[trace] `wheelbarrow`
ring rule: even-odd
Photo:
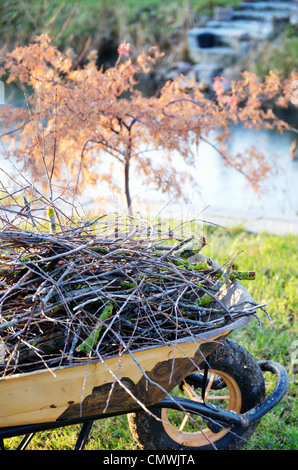
[[[147,347],[103,360],[92,360],[78,364],[12,375],[0,379],[0,442],[3,450],[6,437],[24,436],[18,448],[24,450],[36,432],[78,424],[83,424],[74,449],[83,449],[94,421],[113,416],[127,414],[131,432],[142,449],[161,450],[237,449],[242,447],[252,435],[261,419],[281,401],[288,389],[288,378],[286,370],[280,364],[270,361],[257,362],[246,349],[226,338],[233,330],[244,327],[252,320],[254,311],[231,323],[203,333],[195,337],[185,337],[167,345]],[[229,282],[218,295],[227,307],[244,301],[250,304],[254,301],[241,284],[235,280]],[[276,375],[275,389],[268,397],[265,391],[264,370]]]

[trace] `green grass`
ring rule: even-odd
[[[264,417],[256,432],[245,448],[250,449],[263,449],[288,450],[297,449],[298,445],[297,425],[298,421],[297,396],[297,383],[298,365],[294,366],[294,360],[298,358],[297,328],[298,300],[298,237],[292,236],[279,236],[267,234],[249,234],[239,228],[234,228],[228,234],[219,229],[210,238],[206,253],[220,263],[225,261],[239,250],[243,250],[235,262],[239,269],[250,269],[256,271],[256,281],[243,281],[243,284],[254,299],[261,303],[270,302],[267,308],[271,318],[270,322],[263,313],[261,317],[262,323],[262,332],[257,323],[252,322],[246,327],[233,333],[231,338],[249,350],[257,360],[274,360],[285,366],[289,374],[290,384],[287,397],[271,412]],[[273,381],[269,376],[268,390],[272,389]]]
[[[261,54],[260,60],[253,62],[250,67],[251,71],[255,71],[260,77],[267,75],[270,70],[278,70],[280,77],[285,78],[289,76],[293,70],[298,70],[298,24],[297,24],[287,26],[278,38],[278,41],[274,41],[270,40]]]
[[[218,228],[207,228],[206,232],[208,244],[204,249],[204,253],[220,263],[226,262],[238,251],[243,250],[235,262],[237,268],[241,270],[251,269],[256,271],[256,281],[243,281],[243,285],[259,303],[271,302],[267,309],[272,319],[270,321],[265,314],[260,315],[262,322],[262,332],[256,320],[250,322],[247,326],[232,333],[229,337],[250,351],[257,360],[274,360],[284,365],[288,372],[290,383],[288,394],[276,408],[264,417],[253,436],[243,449],[250,450],[293,450],[298,448],[298,438],[297,382],[298,365],[294,366],[294,359],[298,360],[297,325],[298,299],[297,279],[298,261],[298,237],[290,236],[279,236],[267,234],[250,234],[237,227],[228,231]],[[98,421],[94,425],[91,436],[86,448],[92,450],[133,450],[138,449],[129,432],[126,416],[121,416]],[[62,450],[73,448],[79,427],[74,426],[45,433],[38,433],[30,443],[29,448],[39,450],[43,449]],[[274,386],[274,379],[266,373],[267,390],[271,391]],[[20,438],[15,438],[6,442],[7,447],[16,445]]]

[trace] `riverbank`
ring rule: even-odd
[[[290,235],[298,236],[298,217],[278,214],[261,214],[241,213],[241,215],[236,213],[223,214],[215,211],[207,212],[206,217],[209,222],[225,227],[240,227],[250,233],[260,233],[264,232],[269,234],[280,235]]]
[[[98,66],[113,64],[117,58],[117,46],[125,40],[132,44],[132,56],[156,44],[165,53],[164,66],[192,64],[189,52],[187,34],[190,29],[204,26],[208,20],[212,20],[218,6],[237,9],[241,4],[240,0],[195,0],[170,0],[166,2],[155,0],[130,0],[110,2],[106,0],[90,0],[73,2],[72,0],[44,2],[33,0],[25,2],[3,0],[0,7],[0,25],[1,29],[0,48],[11,50],[18,45],[22,46],[31,43],[36,35],[46,33],[53,37],[58,48],[68,53],[76,65],[84,65],[91,55],[97,54]],[[262,77],[268,70],[277,66],[282,76],[287,75],[289,69],[297,67],[297,32],[294,26],[290,26],[283,34],[279,34],[254,50],[245,65],[247,70],[255,69]],[[170,70],[166,72],[168,76],[185,72],[178,67],[176,71]]]
[[[104,43],[117,48],[118,43],[124,40],[131,41],[135,48],[159,44],[162,48],[166,46],[168,41],[197,19],[197,15],[209,16],[216,5],[223,5],[236,6],[240,0],[219,0],[215,1],[199,0],[171,0],[163,3],[158,0],[116,0],[112,3],[105,0],[79,0],[75,2],[71,0],[54,0],[50,2],[41,2],[37,0],[22,2],[15,0],[3,0],[0,7],[0,24],[2,33],[0,43],[26,45],[37,35],[46,33],[55,38],[57,46],[64,50],[70,48],[83,59],[84,53],[91,48],[97,49]]]

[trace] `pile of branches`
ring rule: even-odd
[[[25,230],[7,225],[0,233],[0,376],[16,373],[77,363],[100,357],[105,358],[124,352],[155,345],[164,345],[187,336],[193,336],[229,323],[245,315],[255,313],[259,305],[237,305],[227,308],[217,297],[218,290],[230,279],[254,278],[254,272],[243,273],[232,270],[232,260],[218,268],[206,257],[194,261],[194,248],[188,248],[189,239],[176,238],[172,233],[162,234],[159,227],[153,227],[146,221],[131,221],[123,229],[119,223],[112,233],[106,233],[107,224],[101,219],[89,224],[51,233],[39,230]],[[205,244],[201,240],[197,251]]]

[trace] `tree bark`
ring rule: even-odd
[[[128,157],[125,162],[124,175],[125,173],[125,193],[127,206],[128,212],[129,215],[132,216],[132,206],[130,192],[129,178],[130,160]]]
[[[124,184],[125,182],[125,193],[128,212],[129,216],[132,216],[133,214],[132,208],[132,204],[130,192],[130,168],[131,152],[132,146],[131,129],[134,122],[134,120],[128,128],[129,136],[126,155],[125,160],[124,175],[125,179]]]

